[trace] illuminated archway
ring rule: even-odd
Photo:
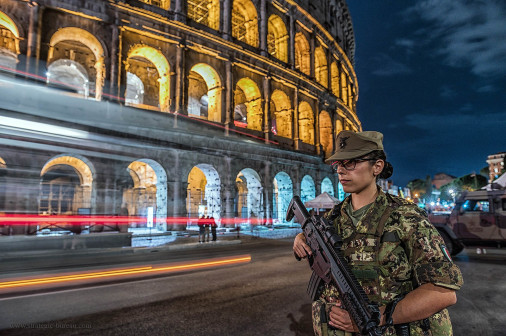
[[[327,57],[323,48],[318,46],[315,50],[315,77],[316,81],[325,87],[328,87],[328,74]]]
[[[310,47],[309,43],[307,39],[302,32],[298,32],[295,37],[295,68],[307,75],[310,75]]]
[[[221,188],[221,181],[218,172],[212,165],[206,164],[198,164],[192,168],[188,176],[187,199],[186,209],[189,218],[198,218],[204,216],[213,216],[218,224],[221,214],[221,198],[220,194]],[[190,225],[197,223],[188,223]]]
[[[220,16],[220,0],[188,0],[188,18],[194,21],[207,26],[215,30],[219,30]]]
[[[130,216],[148,216],[151,207],[156,221],[156,228],[161,231],[165,231],[167,229],[165,221],[167,214],[167,206],[166,202],[167,188],[167,179],[165,171],[159,163],[150,159],[141,159],[131,163],[127,168],[133,182],[133,187],[124,191],[123,196],[122,208],[127,209]],[[143,223],[139,225],[145,227],[147,223]]]
[[[188,93],[189,98],[188,107],[188,115],[203,118],[216,122],[221,122],[221,107],[222,91],[221,80],[217,72],[210,66],[206,64],[200,63],[193,66],[190,72],[189,78]]]
[[[279,90],[274,90],[271,97],[271,107],[272,121],[271,119],[273,133],[275,129],[276,135],[288,138],[292,138],[292,111],[290,99],[288,97],[283,91]]]
[[[166,10],[169,10],[170,4],[170,0],[140,0],[141,2],[159,7]]]
[[[81,156],[62,154],[48,161],[43,167],[40,174],[41,178],[41,185],[39,199],[39,214],[61,214],[94,213],[95,205],[95,197],[94,182],[95,172],[93,166],[90,161]]]
[[[105,76],[105,66],[104,61],[105,57],[102,45],[94,35],[83,29],[74,27],[68,27],[60,29],[52,35],[50,42],[48,56],[48,64],[61,59],[68,59],[76,62],[82,65],[84,69],[88,69],[87,72],[89,78],[95,78],[94,83],[90,83],[95,92],[95,97],[98,101],[101,99]],[[59,79],[48,76],[48,81],[55,80]],[[89,55],[90,50],[93,56]]]
[[[234,0],[232,8],[232,36],[240,41],[242,41],[254,47],[258,47],[259,45],[258,16],[257,11],[253,3],[249,0]]]
[[[327,192],[329,195],[334,196],[334,190],[332,181],[327,177],[326,177],[322,180],[321,187],[321,193]]]
[[[332,122],[329,113],[325,111],[321,111],[319,117],[319,123],[320,143],[322,146],[325,153],[325,157],[329,157],[333,152],[333,143]]]
[[[313,112],[311,106],[306,102],[304,101],[299,104],[299,139],[305,143],[309,144],[314,145],[314,119]]]
[[[346,194],[344,191],[343,187],[341,183],[338,183],[338,196],[337,198],[341,201],[345,200]]]
[[[48,68],[47,78],[47,82],[50,83],[62,84],[74,90],[79,94],[80,94],[88,98],[90,89],[90,84],[88,74],[85,68],[80,63],[67,59],[58,59],[50,64]]]
[[[284,62],[288,62],[288,33],[285,24],[281,18],[276,15],[271,15],[268,20],[268,30],[267,41],[268,53],[273,56]]]
[[[301,200],[304,204],[307,201],[313,200],[316,196],[316,190],[314,181],[312,177],[308,175],[305,175],[302,180],[301,183]]]
[[[237,176],[235,181],[237,190],[237,199],[236,203],[237,209],[237,217],[250,219],[250,218],[264,219],[263,198],[263,188],[261,184],[261,180],[257,172],[250,168],[246,168],[241,170]]]
[[[261,94],[259,89],[255,82],[248,78],[243,78],[238,81],[234,95],[234,122],[236,126],[240,126],[255,130],[261,131],[262,129],[263,114]]]
[[[331,63],[331,89],[333,94],[338,97],[340,96],[339,93],[339,72],[338,67],[336,62],[335,61]]]
[[[133,73],[141,79],[144,85],[144,90],[145,94],[144,99],[144,104],[159,106],[160,110],[165,112],[169,112],[170,77],[170,66],[167,60],[161,51],[149,46],[143,45],[135,45],[128,53],[126,67],[126,71]]]
[[[290,177],[287,173],[283,172],[278,172],[273,181],[273,215],[272,215],[274,223],[284,223],[286,220],[286,214],[289,204],[293,197],[293,185],[292,181]]]
[[[20,54],[19,47],[19,42],[20,38],[19,33],[17,26],[9,16],[4,13],[0,11],[0,65],[8,68],[15,69],[18,62],[18,55]]]
[[[348,105],[348,85],[347,74],[343,71],[341,71],[341,96],[340,96],[345,105]]]
[[[5,161],[1,156],[0,159],[0,169],[4,169],[8,167],[7,166]]]

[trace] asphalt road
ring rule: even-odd
[[[0,298],[0,327],[12,329],[0,330],[0,335],[298,335],[312,335],[310,303],[305,291],[310,274],[306,262],[296,262],[291,251],[291,241],[256,240],[248,243],[205,250],[188,252],[193,259],[207,258],[221,254],[252,254],[251,263],[183,273],[168,276],[125,282],[115,282],[27,295]],[[458,295],[458,303],[450,309],[455,335],[506,335],[505,303],[506,285],[505,279],[506,255],[489,249],[487,254],[478,255],[472,250],[467,250],[454,260],[464,272],[465,285]]]

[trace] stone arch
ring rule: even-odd
[[[312,177],[308,175],[305,175],[302,180],[301,183],[301,200],[304,204],[307,201],[314,199],[316,196],[316,190],[314,181]]]
[[[277,223],[280,224],[286,222],[286,213],[288,209],[289,204],[293,197],[293,184],[291,179],[289,175],[285,172],[281,171],[276,174],[273,181],[273,223]]]
[[[258,18],[257,11],[252,1],[248,0],[234,0],[232,8],[232,36],[240,41],[242,41],[254,47],[259,47]]]
[[[127,86],[126,90],[125,103],[128,105],[142,105],[144,100],[144,85],[141,79],[136,75],[127,71]]]
[[[237,199],[236,203],[237,213],[237,217],[250,219],[253,218],[262,219],[264,218],[263,195],[263,188],[259,174],[254,170],[250,168],[245,168],[239,172],[235,180],[237,191]]]
[[[88,73],[84,67],[78,62],[68,59],[58,59],[50,64],[48,67],[47,80],[48,83],[62,84],[77,91],[78,94],[88,97],[90,89],[90,83]]]
[[[237,126],[241,126],[260,131],[262,130],[263,112],[261,94],[257,84],[249,78],[242,78],[237,82],[236,89],[234,93],[234,102],[235,106],[234,111],[234,124]]]
[[[161,231],[166,231],[167,203],[166,199],[167,191],[167,177],[164,168],[156,161],[149,159],[139,159],[129,164],[127,170],[132,178],[133,182],[133,188],[123,191],[123,197],[122,208],[126,208],[130,216],[146,216],[149,208],[154,208],[154,212],[156,220],[156,228]]]
[[[170,6],[170,0],[139,0],[142,2],[150,5],[154,5],[161,8],[165,10],[169,10]]]
[[[40,172],[41,180],[41,186],[39,198],[39,213],[44,214],[59,214],[70,213],[77,214],[80,208],[88,210],[80,210],[91,214],[95,212],[96,191],[94,185],[96,173],[92,163],[87,159],[79,155],[67,154],[61,154],[49,160],[43,167]],[[77,180],[73,177],[75,173]]]
[[[219,30],[220,18],[220,0],[201,0],[199,1],[188,1],[188,11],[187,9],[188,18],[196,22],[207,26],[215,30]]]
[[[16,24],[14,22],[10,17],[1,11],[0,12],[0,36],[2,37],[0,40],[0,65],[11,69],[15,69],[18,62],[18,55],[20,54],[19,43],[20,38],[19,31]]]
[[[288,96],[282,91],[277,89],[272,93],[271,100],[271,118],[272,128],[273,132],[279,136],[290,138],[292,137],[292,117],[293,111],[291,106],[291,102]]]
[[[322,146],[325,153],[325,157],[331,156],[333,152],[333,142],[332,123],[330,115],[327,111],[321,111],[319,116],[320,142]]]
[[[298,32],[295,37],[295,68],[307,75],[310,75],[310,71],[311,67],[310,62],[310,46],[308,40],[302,32]]]
[[[169,112],[170,78],[170,64],[160,50],[154,48],[146,45],[134,45],[128,53],[126,63],[125,70],[138,76],[143,82],[146,95],[144,97],[144,103],[151,104],[159,106],[160,110],[164,112]],[[154,68],[150,68],[153,64]]]
[[[267,46],[269,54],[284,62],[288,62],[288,32],[285,24],[283,20],[277,15],[274,14],[269,17],[268,21],[268,25]]]
[[[345,105],[348,105],[348,77],[346,72],[345,71],[341,71],[340,76],[341,74],[341,81],[340,79],[341,85],[341,93],[340,97]]]
[[[221,217],[221,180],[218,172],[212,165],[200,163],[192,168],[188,175],[187,200],[187,204],[186,205],[188,217],[194,219],[205,215],[213,216],[217,223],[218,223]],[[192,225],[197,223],[190,222],[187,224]]]
[[[48,64],[63,58],[67,58],[63,54],[59,54],[55,48],[60,43],[66,43],[65,49],[69,49],[69,56],[71,61],[75,61],[87,68],[86,73],[94,75],[89,77],[95,77],[94,85],[95,97],[97,100],[101,100],[105,76],[105,65],[104,60],[105,58],[104,49],[102,45],[96,37],[84,29],[75,27],[66,27],[60,29],[54,33],[50,40],[48,56]],[[89,64],[85,64],[87,60],[79,58],[79,57],[73,48],[84,50],[89,49],[95,57],[91,59]],[[52,80],[48,76],[48,81]],[[77,62],[74,58],[78,59]]]
[[[322,180],[321,187],[321,193],[327,192],[329,195],[334,196],[334,189],[332,181],[327,177],[326,177]]]
[[[203,118],[215,122],[221,122],[222,120],[221,112],[222,100],[222,82],[220,76],[213,67],[203,63],[200,63],[193,66],[190,71],[189,77],[188,94],[189,98],[188,107],[188,115]]]
[[[336,61],[335,61],[331,63],[331,90],[333,94],[337,97],[339,97],[340,96],[339,91],[339,71],[338,66]]]
[[[323,48],[320,46],[315,49],[315,77],[316,81],[322,85],[327,88],[328,86],[328,72],[327,57],[325,52]]]
[[[315,140],[314,131],[314,117],[312,108],[308,102],[302,101],[299,105],[299,139],[305,143],[309,144],[314,145],[314,138]]]

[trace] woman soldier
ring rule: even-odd
[[[383,192],[376,183],[378,178],[387,179],[393,174],[393,167],[386,159],[382,143],[383,135],[378,132],[361,132],[343,131],[338,134],[336,152],[327,160],[337,172],[344,191],[351,195],[324,216],[330,220],[343,240],[342,251],[369,299],[380,307],[383,335],[400,335],[400,326],[410,331],[411,336],[426,335],[452,335],[452,329],[447,307],[456,303],[456,291],[463,285],[460,269],[453,263],[441,237],[428,220],[425,212],[412,203]],[[313,324],[315,335],[349,335],[358,330],[348,313],[341,304],[337,290],[331,283],[321,287],[321,297],[312,304]],[[295,253],[302,258],[312,253],[302,233],[296,236],[293,248]]]

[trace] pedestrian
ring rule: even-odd
[[[199,231],[199,243],[203,243],[204,238],[205,234],[205,226],[204,228],[205,222],[205,217],[203,214],[198,220],[197,225],[198,223]]]
[[[205,230],[204,239],[205,242],[209,242],[210,230],[210,224],[211,226],[210,220],[210,216],[207,216],[205,219],[204,226]]]
[[[456,291],[464,284],[460,269],[453,263],[441,237],[427,218],[425,211],[404,199],[384,193],[377,184],[377,178],[387,179],[393,174],[393,167],[386,159],[382,141],[384,136],[378,132],[363,132],[341,131],[337,138],[337,150],[326,162],[332,164],[346,193],[350,194],[346,199],[324,215],[331,222],[343,240],[342,251],[368,298],[379,306],[381,314],[381,325],[385,327],[382,335],[396,335],[395,325],[408,324],[411,336],[427,335],[440,336],[452,335],[451,321],[446,307],[456,303]],[[316,335],[357,335],[358,330],[348,313],[342,305],[336,288],[331,283],[322,285],[320,298],[312,303],[313,328]],[[311,252],[303,234],[298,234],[294,241],[293,251],[300,257],[307,257]]]
[[[217,239],[217,225],[215,220],[214,217],[211,216],[210,219],[211,228],[212,240],[214,243]]]

